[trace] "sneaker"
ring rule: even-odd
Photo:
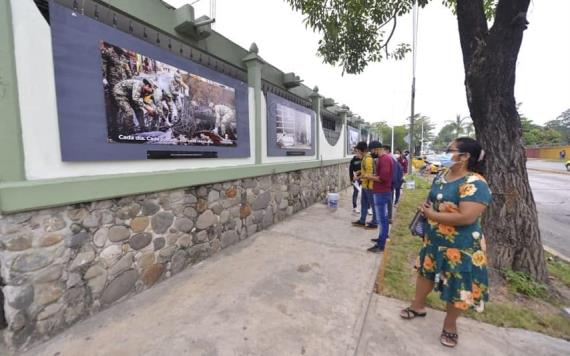
[[[353,208],[352,211],[352,213],[356,214],[360,213],[360,210],[357,208]]]
[[[379,227],[378,226],[377,224],[367,223],[364,227],[366,228],[364,229],[371,230],[375,230]]]
[[[373,215],[372,209],[368,209],[368,215]]]
[[[352,224],[354,226],[360,227],[364,227],[367,225],[363,223],[358,220],[357,221],[353,221]]]
[[[369,241],[376,243],[379,241],[379,238],[374,238]]]
[[[385,249],[380,247],[376,245],[372,247],[367,249],[368,252],[377,253],[383,252],[384,250]]]

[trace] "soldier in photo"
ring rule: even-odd
[[[213,111],[215,115],[215,126],[213,131],[218,134],[225,138],[229,138],[230,134],[233,137],[235,129],[235,112],[236,111],[225,105],[221,104],[214,105],[214,103],[210,102],[209,106]]]
[[[153,94],[157,85],[150,79],[128,79],[120,82],[113,88],[113,97],[119,108],[119,112],[118,117],[120,117],[119,122],[120,132],[127,134],[135,133],[135,117],[138,123],[138,131],[142,132],[146,131],[146,127],[144,119],[145,110],[150,115],[155,116],[157,112],[152,99],[145,102],[144,98]]]

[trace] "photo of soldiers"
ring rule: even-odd
[[[237,125],[235,101],[235,89],[128,50],[102,41],[100,46],[102,75],[105,99],[109,143],[121,143],[164,144],[173,145],[212,145],[235,146],[237,142]]]
[[[347,153],[351,153],[360,140],[360,133],[357,129],[350,127],[348,127],[348,136]]]
[[[311,116],[307,113],[276,103],[276,141],[279,148],[284,148],[310,150],[311,148]]]

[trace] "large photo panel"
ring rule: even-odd
[[[360,134],[360,130],[357,129],[347,125],[347,154],[351,154],[353,152],[354,148],[358,143],[360,140],[361,135]]]
[[[267,93],[267,150],[268,156],[313,156],[315,153],[315,129],[316,115],[314,111],[273,94]]]
[[[84,16],[75,14],[68,9],[51,1],[50,10],[62,157],[63,161],[118,160],[131,160],[153,158],[229,158],[250,156],[247,87],[245,83],[215,71]]]

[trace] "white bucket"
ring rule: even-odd
[[[327,198],[327,205],[329,209],[336,209],[338,208],[339,194],[337,193],[328,193]]]
[[[406,189],[415,189],[415,180],[411,180],[406,182]]]

